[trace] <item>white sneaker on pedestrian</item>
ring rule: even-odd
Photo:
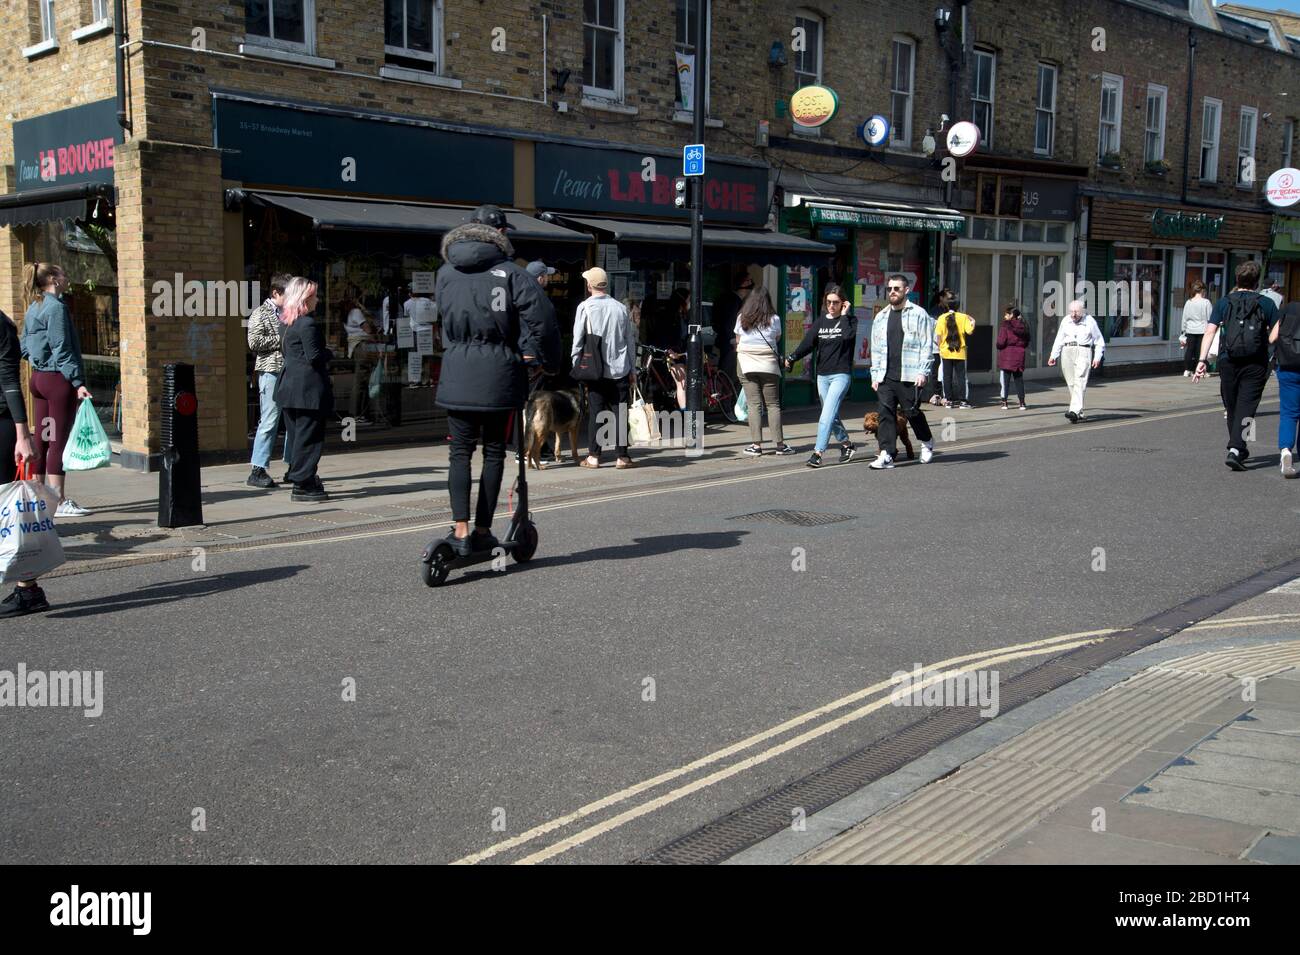
[[[66,499],[58,505],[55,514],[56,518],[88,516],[93,512],[80,506],[74,501],[70,499]]]
[[[1292,450],[1288,449],[1282,449],[1280,456],[1280,469],[1283,477],[1289,479],[1294,479],[1300,476],[1294,466]]]
[[[892,469],[895,467],[892,456],[887,452],[882,450],[874,460],[868,465],[872,469]]]
[[[1186,378],[1191,376],[1191,372],[1184,370],[1183,375]]]
[[[922,442],[920,458],[922,464],[930,463],[933,459],[934,455],[933,442]]]

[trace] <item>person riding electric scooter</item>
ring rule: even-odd
[[[435,298],[440,315],[444,353],[436,403],[447,411],[451,439],[449,484],[454,527],[439,547],[425,550],[428,565],[439,548],[445,565],[462,566],[476,556],[489,557],[500,544],[490,531],[503,476],[507,437],[527,399],[529,383],[528,365],[553,374],[557,370],[561,351],[560,332],[554,310],[537,281],[513,261],[515,252],[505,232],[511,228],[499,207],[485,204],[443,238],[441,249],[444,263],[437,273]],[[469,529],[471,460],[476,444],[482,441],[484,457],[472,534]],[[517,560],[531,557],[531,549],[514,553]],[[528,525],[534,548],[537,533]]]

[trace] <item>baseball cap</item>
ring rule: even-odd
[[[582,273],[584,279],[593,287],[608,287],[608,276],[605,270],[599,267],[594,267]]]
[[[539,277],[543,275],[552,275],[556,273],[556,269],[548,266],[541,260],[536,260],[529,263],[526,267],[527,272],[534,277]]]
[[[493,228],[511,230],[515,228],[508,223],[505,215],[498,206],[490,204],[478,206],[465,221],[484,224]]]

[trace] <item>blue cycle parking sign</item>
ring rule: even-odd
[[[683,147],[683,176],[703,176],[705,169],[705,144],[691,144]]]

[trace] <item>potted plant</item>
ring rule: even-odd
[[[1144,165],[1147,172],[1156,175],[1164,176],[1168,173],[1171,167],[1169,162],[1164,159],[1151,160]]]
[[[1122,166],[1122,156],[1117,152],[1111,151],[1103,154],[1099,162],[1102,167],[1113,169],[1120,169]]]

